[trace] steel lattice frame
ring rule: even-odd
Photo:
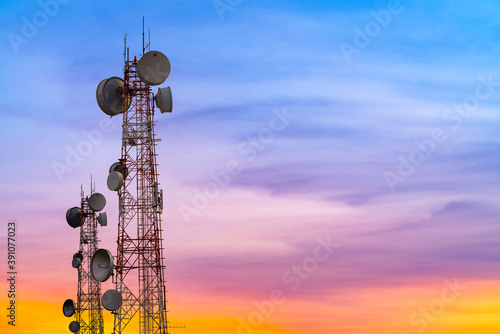
[[[153,93],[150,86],[142,82],[137,75],[137,61],[125,61],[124,79],[125,87],[124,95],[130,99],[130,108],[124,107],[122,136],[121,169],[124,176],[124,185],[119,191],[119,217],[116,264],[116,289],[122,294],[123,304],[115,313],[113,333],[119,334],[123,332],[134,316],[139,316],[139,334],[168,334],[163,257],[161,221],[161,201],[158,189],[158,179],[155,148],[157,140],[154,133]]]
[[[90,272],[90,264],[91,258],[98,248],[97,226],[98,222],[95,213],[88,205],[87,201],[82,192],[81,206],[83,223],[80,228],[80,244],[79,251],[83,257],[82,263],[78,268],[78,285],[77,300],[75,316],[80,325],[80,329],[79,334],[104,334],[104,328],[103,313],[101,303],[101,284],[93,279]]]

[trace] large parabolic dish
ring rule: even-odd
[[[106,249],[98,249],[94,254],[91,260],[90,267],[91,275],[95,280],[99,282],[103,282],[107,280],[111,275],[113,271],[114,266],[114,262],[113,257],[110,251]]]
[[[72,299],[68,299],[64,302],[63,307],[63,313],[66,317],[70,317],[74,314],[76,309],[76,305],[74,301]]]
[[[91,210],[92,209],[94,211],[99,211],[103,210],[106,204],[106,200],[104,196],[102,194],[98,193],[93,193],[88,199],[88,204]]]
[[[139,61],[137,65],[137,73],[141,81],[142,81],[148,85],[154,86],[159,85],[165,81],[170,74],[171,66],[169,61],[167,57],[162,53],[158,51],[150,51],[143,55]]]
[[[80,227],[83,223],[82,216],[82,212],[80,208],[78,207],[74,207],[67,210],[66,217],[67,222],[71,227],[75,228]]]
[[[130,108],[131,101],[130,97],[125,95],[124,82],[121,78],[117,77],[111,77],[100,82],[97,88],[96,94],[96,98],[99,106],[103,112],[110,116],[114,116],[120,114],[124,112],[124,105],[126,105],[126,109]]]

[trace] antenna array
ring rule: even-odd
[[[64,303],[63,312],[68,317],[75,315],[77,319],[70,324],[70,330],[82,334],[103,334],[102,306],[114,314],[113,334],[122,334],[134,318],[138,321],[140,334],[169,334],[168,329],[186,328],[182,326],[170,326],[167,320],[163,249],[162,242],[161,214],[163,210],[163,191],[159,188],[156,145],[159,141],[154,130],[157,122],[154,117],[154,105],[163,113],[172,113],[172,93],[170,87],[160,88],[155,96],[151,87],[162,84],[170,74],[170,62],[164,54],[158,51],[150,51],[149,30],[147,44],[145,44],[144,23],[143,17],[143,41],[141,58],[130,61],[126,34],[124,40],[124,78],[112,77],[100,82],[97,88],[96,96],[99,107],[109,116],[123,115],[122,132],[122,145],[120,159],[110,167],[107,185],[110,190],[117,192],[119,205],[117,253],[115,258],[108,249],[98,249],[97,223],[107,226],[107,218],[105,212],[96,216],[95,212],[103,210],[106,198],[91,189],[91,196],[84,199],[83,190],[81,207],[70,208],[67,213],[67,222],[74,228],[81,227],[80,250],[74,256],[73,265],[79,271],[79,283],[77,303],[69,299]],[[107,281],[111,276],[116,289],[107,290],[101,297],[101,282]],[[81,316],[87,310],[88,317]]]
[[[106,213],[96,213],[105,207],[105,199],[103,195],[93,192],[94,190],[91,183],[91,196],[86,198],[82,188],[81,195],[81,206],[71,208],[67,211],[66,218],[69,225],[74,228],[80,228],[80,239],[78,252],[73,255],[72,263],[72,267],[78,271],[77,303],[70,299],[66,300],[63,306],[63,314],[68,317],[75,316],[75,320],[70,323],[69,327],[70,331],[81,334],[104,334],[104,325],[102,308],[101,303],[101,287],[100,283],[92,279],[91,274],[90,265],[92,256],[97,250],[99,241],[98,236],[97,225],[106,226]]]

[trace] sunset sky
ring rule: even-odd
[[[498,334],[500,327],[500,2],[492,0],[290,1],[233,0],[95,1],[44,0],[0,2],[1,27],[0,134],[2,149],[0,181],[0,215],[4,226],[0,234],[0,272],[1,334],[69,334],[69,319],[62,314],[62,303],[68,298],[76,299],[77,277],[70,260],[78,249],[79,233],[65,222],[66,209],[80,204],[80,187],[89,194],[91,175],[97,190],[107,198],[108,227],[99,228],[100,246],[116,254],[118,196],[106,187],[107,171],[120,155],[122,116],[108,118],[96,104],[96,87],[102,79],[123,75],[123,39],[127,33],[131,57],[142,52],[142,16],[151,32],[151,49],[163,52],[171,62],[172,72],[162,87],[171,86],[175,105],[172,114],[157,113],[159,179],[166,198],[163,219],[169,322],[187,327],[170,333],[209,334],[463,334],[467,333]],[[16,221],[17,310],[16,327],[7,324],[7,222]],[[105,333],[111,333],[114,318],[105,310]],[[102,290],[113,288],[112,282],[105,282]]]

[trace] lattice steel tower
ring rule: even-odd
[[[164,272],[161,219],[163,197],[158,182],[156,144],[159,140],[155,134],[154,104],[163,112],[172,112],[172,99],[170,87],[160,88],[156,96],[152,92],[152,86],[158,85],[165,81],[170,72],[170,64],[167,57],[157,50],[144,53],[146,49],[143,44],[143,54],[139,61],[135,57],[131,62],[128,58],[128,50],[125,46],[124,79],[113,77],[102,81],[98,86],[97,95],[98,104],[105,113],[111,116],[123,113],[121,159],[111,166],[107,182],[110,189],[118,192],[119,210],[117,249],[114,268],[115,272],[116,291],[121,295],[120,305],[115,311],[113,334],[123,334],[134,317],[138,320],[139,334],[168,334],[168,328]]]
[[[123,118],[122,148],[121,159],[122,167],[128,172],[122,188],[119,192],[119,217],[116,266],[117,278],[117,290],[122,293],[124,303],[115,316],[114,332],[120,334],[134,314],[138,309],[140,334],[168,333],[167,328],[166,303],[163,270],[161,223],[161,201],[158,190],[158,175],[156,169],[155,137],[154,130],[153,96],[150,86],[142,82],[137,75],[137,62],[127,60],[124,73],[125,95],[132,97],[130,109],[124,111]],[[133,278],[128,274],[137,269],[138,293],[133,294],[126,283]]]
[[[77,269],[78,273],[77,301],[75,303],[70,299],[65,302],[63,307],[63,311],[66,316],[74,315],[75,319],[70,325],[70,330],[75,333],[84,334],[104,334],[104,328],[103,314],[101,302],[101,283],[92,279],[90,267],[91,258],[96,251],[99,243],[97,226],[98,222],[101,226],[106,226],[106,213],[101,213],[97,216],[96,212],[102,210],[105,204],[104,196],[98,193],[94,193],[91,184],[91,197],[86,197],[82,188],[81,195],[81,206],[69,209],[66,214],[67,222],[74,228],[80,227],[80,234],[79,251],[73,255],[72,266]]]
[[[92,256],[98,248],[97,225],[97,218],[94,211],[89,207],[88,198],[84,198],[84,194],[82,190],[81,208],[83,216],[84,222],[80,228],[80,247],[79,252],[82,256],[83,260],[81,264],[78,268],[78,289],[76,309],[76,320],[80,325],[80,334],[103,334],[104,330],[103,313],[101,303],[101,284],[91,278],[90,271],[90,260]]]

